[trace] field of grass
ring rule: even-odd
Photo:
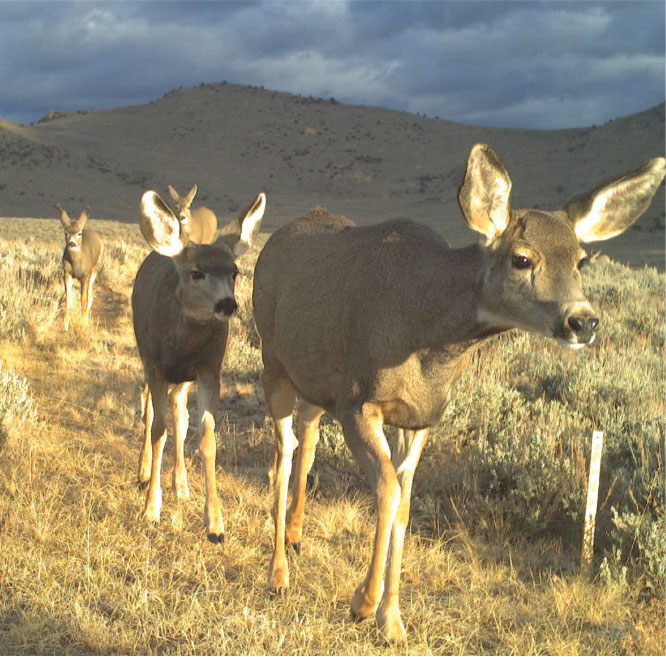
[[[334,423],[325,417],[315,466],[318,484],[309,498],[300,555],[290,555],[291,587],[283,596],[270,596],[264,587],[273,534],[267,473],[273,443],[260,383],[260,351],[250,309],[252,268],[262,242],[239,262],[239,316],[232,323],[231,339],[223,370],[223,390],[217,416],[217,475],[227,534],[223,548],[207,542],[203,526],[203,479],[194,441],[186,443],[192,500],[178,503],[170,491],[171,441],[165,451],[163,520],[153,528],[142,521],[144,493],[135,486],[140,437],[137,403],[141,369],[133,338],[129,297],[137,268],[147,251],[136,225],[93,220],[108,245],[89,325],[81,324],[76,304],[69,333],[62,332],[61,230],[56,220],[0,219],[0,653],[18,654],[664,654],[664,275],[651,268],[636,270],[612,263],[586,269],[583,282],[603,321],[597,343],[582,352],[565,351],[546,339],[513,332],[488,341],[456,387],[449,409],[428,442],[415,478],[411,520],[403,561],[401,608],[410,639],[406,646],[384,646],[372,620],[356,624],[349,616],[349,600],[368,563],[374,529],[374,514],[368,490]],[[580,578],[578,572],[590,440],[593,429],[605,431],[593,582]]]

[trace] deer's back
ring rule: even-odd
[[[257,262],[253,294],[255,318],[265,353],[283,366],[302,396],[330,411],[339,403],[340,395],[354,388],[366,399],[379,397],[394,398],[398,408],[404,399],[419,407],[418,418],[396,418],[396,424],[404,426],[426,425],[441,412],[445,396],[442,391],[456,376],[459,368],[456,364],[468,346],[439,349],[431,328],[442,320],[432,298],[447,286],[446,277],[455,276],[455,257],[444,241],[429,228],[403,220],[390,221],[370,227],[356,227],[348,220],[319,212],[295,221],[276,232],[268,241]],[[431,403],[434,389],[439,390],[437,403]]]
[[[205,207],[199,207],[191,211],[191,217],[190,238],[195,242],[201,244],[208,244],[214,241],[217,230],[217,219],[215,214],[209,209]]]

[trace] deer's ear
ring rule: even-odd
[[[187,234],[180,231],[180,223],[169,207],[155,191],[146,191],[142,197],[140,207],[140,217],[139,221],[141,232],[149,245],[160,254],[171,257],[179,255],[187,245],[188,241]]]
[[[78,218],[70,224],[70,230],[77,232],[81,232],[84,228],[89,218],[89,214],[90,210],[87,206],[80,214]]]
[[[256,198],[241,214],[239,218],[229,223],[221,229],[221,237],[230,247],[237,258],[249,249],[257,234],[266,208],[266,194],[262,191]]]
[[[168,185],[168,191],[173,200],[173,201],[177,202],[179,199],[179,195],[175,189],[170,185]]]
[[[470,228],[485,237],[487,242],[502,234],[508,225],[510,216],[510,199],[512,184],[505,166],[492,148],[485,144],[476,144],[472,149],[469,156],[464,181],[459,191],[458,200],[464,216]]]
[[[579,241],[588,242],[605,240],[621,234],[647,210],[656,191],[664,178],[666,159],[659,157],[647,161],[636,168],[608,182],[602,184],[589,193],[578,196],[570,200],[565,209]]]
[[[55,207],[58,211],[60,215],[60,220],[63,225],[63,226],[68,227],[71,222],[71,221],[66,211],[57,203],[55,203]]]
[[[197,185],[194,185],[190,190],[187,195],[186,198],[187,202],[187,206],[191,205],[192,202],[196,194],[198,189]]]

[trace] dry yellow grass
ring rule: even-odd
[[[257,248],[240,262],[241,315],[234,323],[223,375],[224,386],[217,419],[219,493],[224,506],[227,539],[223,549],[206,541],[202,520],[202,477],[195,444],[187,443],[192,501],[177,503],[166,486],[162,523],[152,528],[142,521],[143,494],[135,486],[140,434],[135,404],[142,373],[134,344],[128,300],[136,268],[146,252],[135,225],[93,222],[110,244],[89,326],[81,325],[75,313],[70,334],[62,333],[57,306],[16,336],[5,336],[0,343],[0,362],[28,381],[40,418],[15,423],[0,457],[0,653],[13,654],[664,654],[663,601],[642,602],[639,588],[625,581],[585,582],[576,577],[576,548],[548,537],[521,536],[497,518],[482,528],[468,526],[463,518],[444,527],[427,498],[427,467],[417,473],[414,518],[405,549],[401,608],[410,638],[407,646],[383,646],[373,622],[355,623],[349,618],[349,600],[367,564],[375,524],[371,502],[358,470],[342,447],[337,426],[326,424],[318,468],[321,486],[309,499],[301,555],[291,555],[291,590],[276,598],[264,590],[273,534],[266,471],[273,450],[259,382],[260,358],[249,307],[252,268]],[[27,247],[54,259],[50,285],[56,302],[63,296],[57,273],[61,238],[55,220],[0,220],[0,240],[19,249],[27,231],[36,237]],[[165,483],[169,483],[170,443],[165,456]]]

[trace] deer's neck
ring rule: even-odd
[[[435,349],[442,348],[448,351],[463,351],[484,339],[503,330],[489,325],[478,318],[481,305],[484,270],[484,256],[478,244],[463,248],[450,250],[445,256],[425,265],[423,269],[427,278],[416,292],[421,295],[423,346]]]

